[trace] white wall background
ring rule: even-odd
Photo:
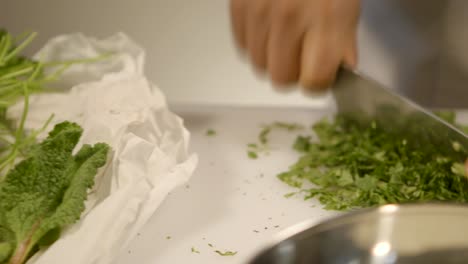
[[[255,75],[249,64],[240,57],[233,44],[228,13],[228,0],[139,0],[135,1],[121,0],[44,0],[40,1],[22,0],[3,0],[0,6],[0,25],[16,33],[26,30],[34,30],[40,32],[40,37],[35,44],[35,48],[39,47],[46,39],[58,34],[80,31],[90,35],[103,37],[118,31],[126,32],[147,50],[147,72],[151,79],[164,91],[171,102],[212,103],[254,105],[320,105],[324,100],[307,97],[298,92],[287,94],[275,92],[268,81]],[[408,72],[432,56],[439,43],[427,42],[427,35],[434,36],[434,27],[430,24],[421,30],[421,26],[407,26],[415,24],[402,14],[394,0],[366,0],[364,7],[364,18],[359,30],[360,68],[376,79],[392,87],[400,86],[402,71]],[[431,12],[427,1],[418,1],[423,13]],[[429,14],[430,21],[437,24],[433,14]],[[432,79],[423,78],[429,84],[433,83]]]

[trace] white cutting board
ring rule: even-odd
[[[270,145],[272,149],[269,156],[261,155],[258,160],[252,160],[247,157],[247,144],[256,142],[262,125],[276,121],[295,122],[307,125],[307,133],[311,124],[324,116],[326,112],[301,109],[259,108],[199,107],[187,107],[176,112],[185,119],[186,125],[192,134],[192,150],[198,153],[200,161],[198,167],[189,184],[177,190],[171,194],[128,249],[120,258],[118,264],[138,263],[143,264],[180,264],[193,263],[216,264],[237,264],[246,263],[258,249],[263,247],[271,240],[273,236],[285,228],[305,220],[319,221],[337,213],[322,210],[316,201],[304,201],[302,197],[285,198],[284,195],[295,190],[276,179],[277,174],[287,169],[299,156],[290,148],[297,134],[279,131],[272,131]],[[219,256],[214,250],[239,252],[234,256]],[[205,136],[207,129],[214,129],[217,133],[214,137]],[[201,253],[191,252],[192,247]]]
[[[200,163],[190,183],[172,193],[129,247],[119,258],[118,264],[183,264],[192,263],[215,264],[246,264],[258,250],[264,247],[281,231],[288,227],[306,220],[317,222],[338,214],[335,212],[323,211],[316,200],[305,201],[300,197],[285,198],[284,194],[295,190],[276,179],[277,174],[287,169],[299,156],[290,148],[297,134],[278,131],[272,132],[270,145],[272,149],[269,156],[261,155],[259,159],[253,160],[247,157],[247,144],[255,142],[262,125],[276,121],[295,122],[303,124],[309,129],[310,125],[332,111],[295,108],[251,108],[190,106],[176,109],[177,113],[185,119],[186,125],[192,134],[192,150],[199,154]],[[215,250],[239,252],[234,256],[227,257],[216,255]],[[468,110],[459,114],[459,120],[468,124]],[[217,133],[214,137],[205,136],[208,129],[214,129]],[[192,252],[192,247],[199,253]]]

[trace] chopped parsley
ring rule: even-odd
[[[212,129],[208,129],[206,132],[206,136],[214,136],[218,133],[216,131]]]
[[[468,125],[466,125],[458,124],[456,121],[456,115],[454,111],[438,111],[434,113],[436,115],[445,121],[453,125],[458,128],[466,134],[468,134]]]
[[[303,130],[304,128],[302,125],[294,123],[276,122],[272,123],[264,126],[263,127],[258,136],[258,143],[251,143],[247,144],[247,151],[248,157],[252,159],[256,159],[259,157],[259,153],[264,153],[269,154],[269,145],[268,147],[269,140],[269,136],[272,131],[276,129],[290,131],[290,132],[295,131]]]
[[[248,151],[247,153],[249,158],[252,159],[256,159],[258,158],[258,154],[256,152],[252,151]]]
[[[233,251],[228,251],[222,252],[218,250],[216,250],[215,253],[219,254],[221,256],[234,256],[238,253]]]
[[[298,193],[296,192],[291,192],[284,195],[285,198],[290,198]]]
[[[195,247],[192,247],[191,250],[192,253],[200,254],[200,250],[199,252]]]
[[[304,128],[302,125],[294,123],[276,122],[273,123],[265,126],[264,126],[260,133],[258,137],[259,141],[262,145],[267,145],[269,141],[268,137],[271,131],[275,129],[280,129],[290,131],[290,132],[295,131],[303,130]]]
[[[468,181],[464,165],[459,161],[442,155],[435,148],[430,151],[412,148],[406,138],[395,133],[390,133],[375,122],[367,127],[363,127],[357,123],[338,116],[333,122],[325,119],[317,123],[312,127],[318,140],[310,136],[299,136],[292,147],[302,155],[296,163],[290,166],[289,170],[278,175],[279,179],[305,194],[305,199],[317,198],[326,210],[349,210],[391,203],[422,202],[427,201],[450,201],[463,203],[468,202]],[[450,116],[449,120],[453,121],[455,117]]]

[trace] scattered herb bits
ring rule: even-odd
[[[278,122],[274,122],[263,127],[258,136],[258,143],[251,143],[247,144],[247,153],[248,157],[252,159],[256,159],[259,157],[259,153],[263,153],[268,154],[269,152],[269,145],[268,147],[270,133],[274,130],[285,130],[290,132],[303,130],[304,128],[302,125],[294,123]]]
[[[200,250],[199,252],[195,247],[192,247],[191,250],[191,252],[196,254],[200,254]]]
[[[258,154],[256,152],[252,151],[248,151],[248,152],[247,154],[250,159],[256,159],[258,158]]]
[[[206,136],[207,136],[211,137],[216,135],[218,133],[216,131],[212,129],[208,129],[206,132]]]
[[[237,252],[233,251],[226,251],[224,252],[217,250],[214,252],[221,256],[234,256],[238,253]]]

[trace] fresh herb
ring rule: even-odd
[[[299,189],[305,195],[305,199],[317,198],[323,204],[325,209],[334,210],[348,210],[365,207],[370,207],[390,203],[397,203],[431,201],[437,200],[441,201],[468,202],[468,181],[464,166],[459,161],[440,155],[436,149],[429,151],[422,151],[410,147],[407,139],[400,135],[393,133],[389,133],[381,126],[375,122],[366,127],[339,116],[333,122],[326,119],[314,125],[313,129],[319,141],[307,136],[299,136],[293,146],[295,150],[302,154],[298,161],[290,167],[290,170],[278,175],[279,179],[291,186]]]
[[[267,144],[269,140],[268,141],[268,136],[272,129],[272,127],[270,126],[265,126],[261,131],[258,138],[260,143],[263,145],[265,145]]]
[[[214,246],[210,243],[208,243],[208,246],[213,248]]]
[[[217,134],[215,130],[211,129],[208,129],[206,132],[206,136],[215,136]]]
[[[468,126],[466,125],[458,124],[456,121],[456,113],[453,111],[436,111],[435,114],[442,119],[458,128],[466,134],[468,134]]]
[[[285,198],[290,198],[297,194],[297,192],[291,192],[284,195]]]
[[[249,158],[252,159],[256,159],[258,158],[258,154],[256,152],[252,151],[248,151],[247,153]]]
[[[293,123],[278,122],[274,122],[263,127],[258,136],[258,143],[250,143],[247,145],[248,149],[247,153],[249,158],[254,159],[258,159],[258,153],[268,153],[269,149],[268,142],[269,144],[269,136],[272,131],[276,129],[290,131],[290,132],[295,131],[303,130],[304,128],[302,125]]]
[[[221,256],[234,256],[238,253],[237,252],[229,251],[222,252],[218,250],[216,250],[215,253],[219,254]]]
[[[192,253],[200,254],[200,252],[194,247],[192,247],[191,250]]]
[[[4,181],[0,183],[0,263],[19,264],[25,263],[30,256],[40,249],[51,244],[58,239],[63,228],[77,221],[85,207],[84,202],[87,196],[87,192],[94,184],[94,177],[100,167],[104,166],[109,148],[106,144],[99,143],[93,146],[85,145],[74,155],[71,155],[82,134],[82,129],[74,123],[65,122],[57,125],[49,134],[48,138],[31,150],[29,157],[16,165],[6,176]]]
[[[254,143],[250,143],[246,146],[248,146],[248,148],[252,148],[253,149],[258,148],[258,145]]]
[[[278,122],[274,122],[274,123],[264,126],[260,133],[258,137],[259,141],[262,145],[267,145],[269,141],[268,137],[271,131],[275,129],[279,129],[286,130],[291,132],[294,131],[298,131],[304,129],[303,125],[292,123]]]
[[[29,106],[29,98],[31,94],[43,92],[48,84],[58,79],[64,71],[74,64],[79,63],[85,63],[98,61],[108,56],[108,54],[96,58],[58,62],[44,63],[27,58],[20,55],[23,50],[33,41],[37,34],[35,33],[24,34],[18,37],[14,37],[6,31],[0,29],[0,180],[6,173],[18,160],[27,158],[30,151],[35,145],[37,136],[46,129],[52,118],[52,115],[40,129],[26,132],[24,126],[28,114]],[[18,123],[13,122],[6,117],[7,109],[20,100],[24,100],[24,108],[21,118]],[[46,74],[44,69],[49,69],[50,74]]]

